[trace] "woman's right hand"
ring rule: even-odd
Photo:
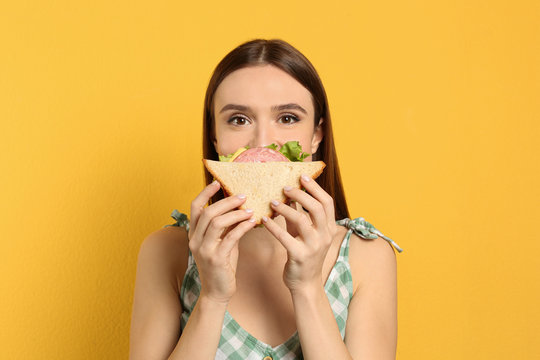
[[[191,203],[191,216],[189,234],[189,247],[195,259],[201,281],[201,296],[216,302],[227,303],[236,291],[236,271],[238,256],[238,240],[248,231],[254,227],[255,223],[252,218],[253,212],[248,210],[234,210],[245,202],[245,196],[230,196],[204,208],[210,199],[220,188],[219,182],[215,181],[205,188]]]

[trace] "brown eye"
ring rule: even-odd
[[[231,117],[227,122],[230,124],[238,126],[242,126],[247,124],[248,122],[247,118],[236,116],[233,117]]]
[[[296,116],[292,115],[285,115],[280,118],[281,121],[280,122],[284,124],[292,124],[298,122],[299,120]]]

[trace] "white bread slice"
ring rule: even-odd
[[[270,217],[273,212],[270,206],[270,201],[274,199],[285,203],[287,199],[283,191],[284,185],[300,189],[300,175],[305,174],[314,179],[320,175],[326,165],[323,161],[291,162],[267,162],[263,163],[247,162],[225,162],[203,159],[204,166],[220,183],[229,196],[243,194],[248,198],[239,209],[253,209],[256,224],[261,224],[263,216]]]

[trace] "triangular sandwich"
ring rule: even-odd
[[[261,224],[263,216],[271,217],[273,211],[270,206],[270,201],[274,199],[285,203],[287,199],[282,189],[286,186],[300,189],[300,175],[305,174],[314,179],[320,175],[326,165],[323,161],[294,162],[290,161],[255,162],[228,162],[203,159],[205,167],[219,182],[229,196],[244,194],[248,198],[239,209],[253,209],[256,224]]]

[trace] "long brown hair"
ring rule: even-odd
[[[308,59],[289,43],[278,39],[267,40],[261,39],[256,39],[242,44],[226,55],[216,67],[209,82],[205,97],[204,110],[203,139],[203,155],[205,159],[218,160],[219,158],[213,143],[215,135],[213,101],[216,90],[225,77],[236,70],[251,66],[272,65],[284,71],[294,78],[311,92],[315,110],[314,125],[317,126],[321,117],[324,119],[322,124],[323,138],[316,153],[312,155],[312,160],[321,160],[325,162],[326,168],[316,181],[334,200],[336,219],[350,218],[342,184],[334,142],[327,96],[318,74]],[[213,196],[210,203],[214,203],[224,197],[222,190]],[[204,168],[206,185],[213,181],[213,176]]]

